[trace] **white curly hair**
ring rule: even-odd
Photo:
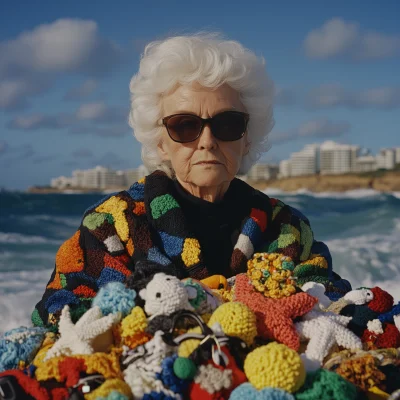
[[[162,161],[158,153],[157,149],[163,130],[160,120],[164,117],[162,113],[162,99],[179,85],[191,84],[195,82],[207,88],[216,88],[226,83],[238,92],[242,102],[250,116],[248,127],[249,152],[243,158],[239,172],[244,175],[268,148],[268,136],[274,126],[273,111],[274,86],[266,71],[264,59],[235,41],[225,40],[219,34],[200,33],[188,36],[177,36],[149,43],[146,47],[141,59],[138,73],[132,77],[130,84],[131,100],[131,107],[129,115],[129,123],[137,140],[142,144],[142,161],[150,172],[157,169],[165,172],[171,177],[175,175],[169,162]]]

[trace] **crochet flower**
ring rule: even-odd
[[[296,293],[295,281],[293,278],[293,271],[295,266],[291,258],[277,253],[255,253],[252,259],[249,260],[247,265],[248,269],[247,274],[251,280],[253,285],[256,290],[264,294],[264,296],[274,298],[280,298],[289,296]]]
[[[46,331],[44,328],[39,328],[37,327],[33,328],[19,327],[11,330],[5,333],[3,338],[0,341],[0,372],[10,369],[14,369],[18,368],[20,362],[27,363],[31,362],[44,339]]]
[[[48,352],[45,358],[45,361],[53,357],[63,355],[86,354],[90,354],[94,352],[92,345],[94,339],[101,334],[107,331],[120,319],[120,315],[111,314],[104,317],[99,307],[94,307],[88,310],[78,321],[75,325],[73,324],[68,306],[65,306],[62,311],[59,324],[60,337],[54,345]]]
[[[124,284],[120,282],[110,282],[101,288],[96,296],[93,301],[92,305],[93,307],[98,306],[101,310],[104,316],[115,313],[120,312],[123,317],[127,316],[135,305],[136,292],[134,290],[126,288]]]

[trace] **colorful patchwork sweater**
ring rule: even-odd
[[[164,266],[174,266],[182,277],[190,276],[196,279],[202,279],[211,275],[203,261],[201,245],[196,237],[192,234],[179,204],[173,195],[173,181],[161,171],[155,172],[132,185],[128,190],[109,195],[85,211],[81,225],[74,235],[63,244],[57,252],[55,267],[43,296],[32,314],[33,325],[50,327],[57,325],[62,308],[67,304],[73,309],[87,309],[100,287],[111,281],[124,282],[132,273],[138,260],[148,260]],[[332,271],[332,261],[327,245],[315,240],[308,219],[297,210],[253,188],[244,182],[239,181],[243,198],[250,199],[248,214],[243,220],[240,233],[232,254],[229,272],[231,276],[247,271],[247,262],[255,252],[273,252],[292,257],[296,265],[294,273],[300,283],[311,281],[322,282],[326,287],[328,296],[335,298],[351,289],[350,284]]]

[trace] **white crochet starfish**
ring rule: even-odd
[[[347,317],[328,312],[321,312],[313,310],[304,316],[302,321],[295,324],[296,329],[301,339],[310,339],[306,350],[302,357],[307,370],[310,371],[320,368],[324,359],[335,343],[348,349],[362,349],[362,344],[361,339],[348,329],[346,327],[352,317]]]
[[[91,354],[95,351],[92,346],[92,341],[101,334],[107,331],[120,319],[120,315],[116,314],[111,314],[103,316],[101,309],[97,306],[90,309],[84,313],[75,325],[72,321],[68,304],[62,309],[59,326],[60,337],[51,349],[46,353],[45,361],[53,357],[63,355],[86,354]]]

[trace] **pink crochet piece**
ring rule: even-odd
[[[256,292],[248,278],[245,274],[239,274],[236,278],[234,293],[235,293],[235,300],[244,303],[255,313],[257,320],[257,327],[258,335],[262,337],[276,340],[297,351],[300,345],[300,339],[293,322],[294,318],[302,316],[312,310],[318,300],[306,293],[298,293],[291,296],[279,299],[273,299],[265,297],[262,293]]]

